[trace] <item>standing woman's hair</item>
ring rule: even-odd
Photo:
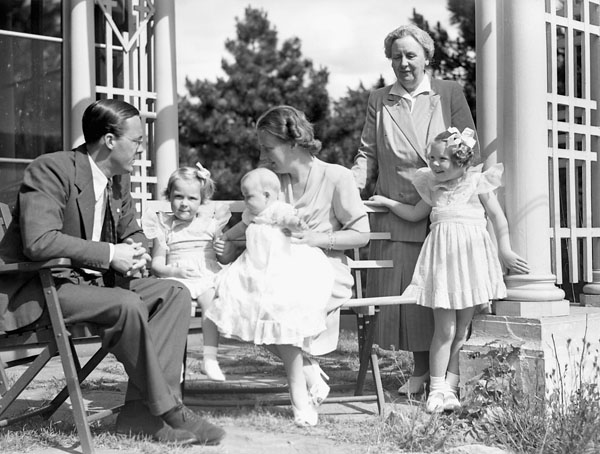
[[[87,107],[82,117],[82,130],[86,143],[95,143],[106,134],[111,133],[120,138],[124,134],[125,128],[124,122],[130,118],[140,116],[139,110],[131,104],[120,100],[112,99],[100,99]]]
[[[173,187],[177,181],[182,180],[189,181],[196,180],[200,182],[200,187],[201,203],[204,204],[212,197],[215,191],[215,184],[211,177],[210,171],[205,168],[199,163],[197,163],[196,167],[188,166],[181,167],[170,175],[167,186],[163,193],[166,198],[170,200],[171,194],[173,190]]]
[[[259,131],[264,131],[281,140],[301,147],[310,151],[313,155],[318,153],[321,149],[321,142],[314,137],[313,126],[307,119],[303,112],[291,106],[282,105],[271,108],[261,115],[257,122],[256,129]]]
[[[402,25],[388,34],[384,40],[384,49],[386,58],[391,59],[391,48],[393,43],[398,39],[408,36],[410,36],[418,42],[424,50],[426,59],[430,60],[433,58],[435,49],[433,40],[427,32],[412,24]]]

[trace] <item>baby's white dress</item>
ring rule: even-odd
[[[422,168],[417,171],[413,183],[423,200],[432,206],[430,232],[424,243],[417,262],[411,283],[402,295],[417,299],[417,304],[430,307],[459,310],[487,303],[493,299],[499,299],[506,296],[506,289],[503,279],[503,273],[496,248],[486,228],[487,223],[484,208],[478,195],[490,192],[501,186],[503,168],[502,164],[496,164],[482,173],[482,165],[469,168],[461,178],[450,182],[438,183],[429,168]]]
[[[194,300],[209,289],[215,287],[215,278],[217,273],[221,271],[222,267],[218,262],[213,246],[213,241],[221,235],[223,228],[231,217],[231,213],[228,205],[214,200],[201,205],[195,217],[189,221],[178,220],[173,213],[160,211],[156,212],[150,211],[146,212],[142,218],[142,225],[144,233],[149,239],[156,239],[167,249],[166,264],[170,266],[192,269],[197,272],[198,276],[192,279],[170,278],[184,283],[189,290]]]
[[[331,264],[321,249],[303,244],[295,244],[283,233],[282,228],[290,217],[295,217],[295,210],[291,205],[281,202],[274,202],[259,215],[253,216],[246,210],[241,217],[248,226],[246,232],[246,250],[226,269],[218,277],[217,296],[214,302],[206,311],[207,317],[215,323],[222,335],[258,344],[288,344],[302,348],[305,338],[319,334],[326,329],[326,305],[332,293],[334,275]]]

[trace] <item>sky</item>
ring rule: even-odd
[[[312,60],[315,68],[325,67],[330,71],[328,89],[331,98],[337,99],[346,94],[348,88],[357,88],[361,80],[367,89],[376,83],[381,74],[388,84],[395,80],[389,62],[384,56],[383,41],[388,32],[403,24],[408,23],[414,7],[432,26],[439,21],[451,32],[446,0],[175,0],[177,68],[178,94],[185,94],[185,79],[206,79],[213,81],[224,74],[221,69],[221,60],[229,55],[224,46],[226,38],[235,39],[236,17],[243,20],[245,8],[249,6],[267,11],[268,19],[278,32],[279,44],[290,37],[297,37],[301,39],[303,56]]]

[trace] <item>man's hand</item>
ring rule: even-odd
[[[132,276],[146,267],[151,262],[151,258],[144,247],[142,247],[142,243],[135,243],[132,239],[128,238],[124,243],[115,244],[113,260],[111,261],[110,266],[118,272],[126,276]]]

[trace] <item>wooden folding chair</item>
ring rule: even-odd
[[[72,267],[69,259],[60,258],[41,262],[16,263],[0,265],[0,275],[28,273],[38,273],[44,290],[44,296],[50,319],[50,324],[18,332],[0,333],[0,428],[34,416],[50,417],[65,401],[69,397],[71,401],[74,420],[84,454],[93,454],[94,450],[89,423],[93,421],[112,414],[114,410],[103,411],[88,415],[82,395],[80,384],[99,364],[108,352],[101,346],[82,368],[75,347],[75,339],[95,337],[95,326],[88,324],[80,324],[67,327],[64,322],[53,278],[53,271]],[[4,416],[24,390],[41,371],[51,358],[59,355],[66,381],[66,385],[50,403],[21,415],[9,417]],[[11,221],[11,215],[7,205],[0,203],[0,240],[4,234]],[[22,364],[30,364],[15,382],[11,384],[5,369]]]

